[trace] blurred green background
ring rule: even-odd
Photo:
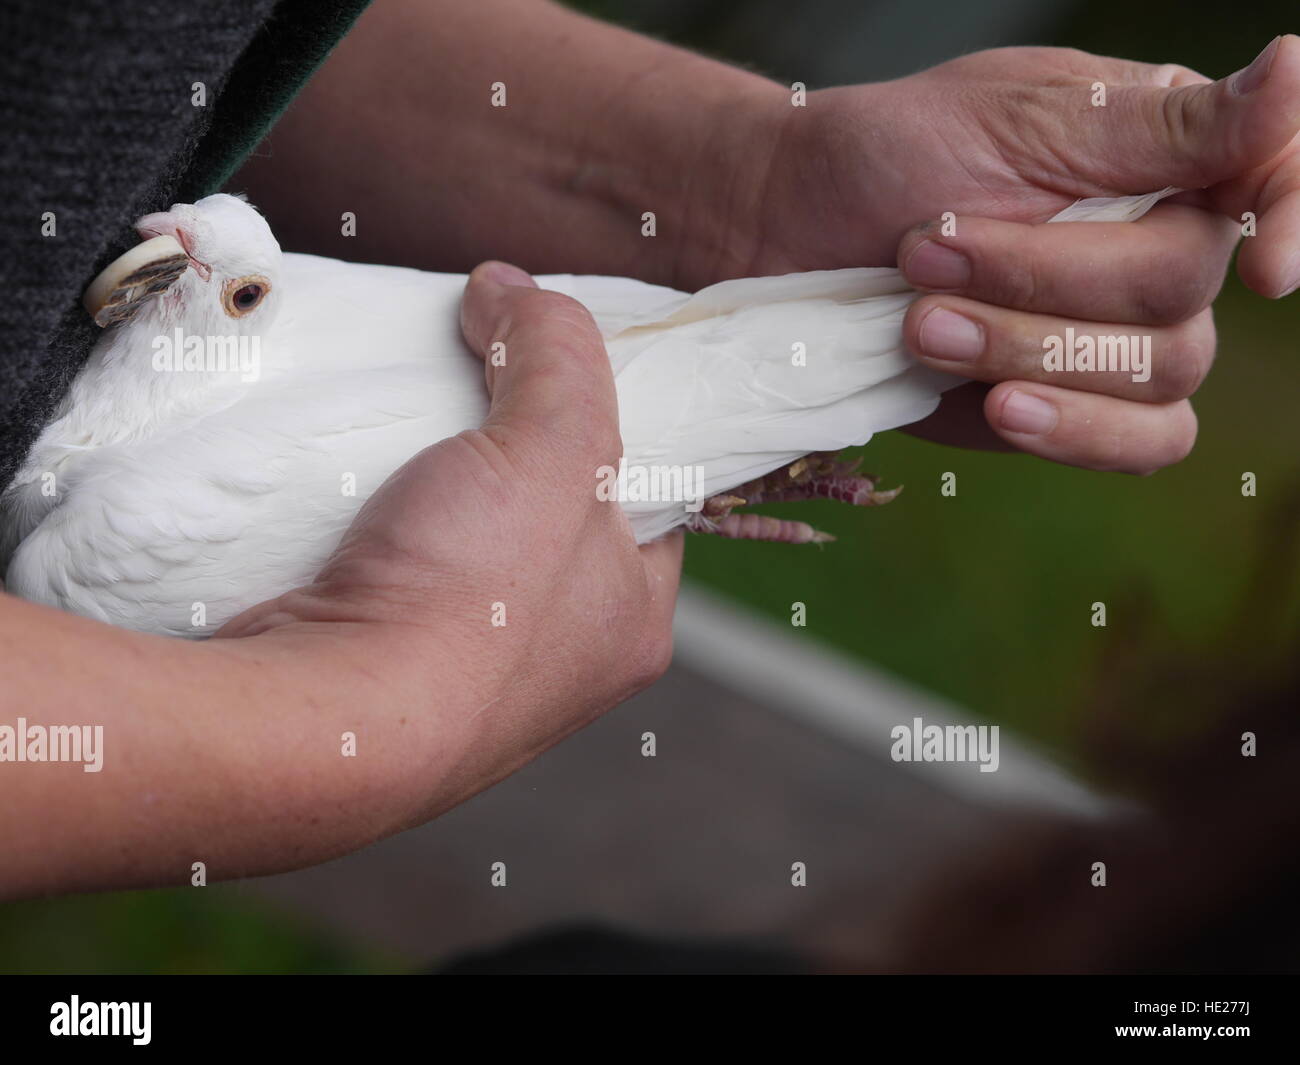
[[[1181,465],[1145,479],[1087,473],[1023,457],[960,452],[890,432],[866,447],[866,468],[907,489],[887,508],[858,510],[813,502],[792,512],[840,538],[821,550],[692,538],[686,555],[688,576],[788,625],[792,602],[807,603],[809,635],[953,700],[981,720],[1006,724],[1085,777],[1099,778],[1089,759],[1088,713],[1102,693],[1124,712],[1121,727],[1133,743],[1155,745],[1207,726],[1249,687],[1267,686],[1293,659],[1300,611],[1294,534],[1300,488],[1299,297],[1273,304],[1247,292],[1233,277],[1216,306],[1220,335],[1219,363],[1195,402],[1202,430],[1196,452]],[[895,77],[977,48],[1011,44],[1056,44],[1151,62],[1179,62],[1217,77],[1244,66],[1273,35],[1294,28],[1294,3],[1261,2],[1226,10],[1206,3],[1026,2],[991,3],[835,0],[594,0],[578,5],[593,14],[754,67],[784,81],[803,80],[811,87]],[[0,972],[392,972],[398,961],[284,916],[232,886],[33,901],[0,908]],[[1107,603],[1109,627],[1091,626],[1091,603]],[[957,497],[939,495],[940,476],[957,473]],[[1240,495],[1245,470],[1258,475],[1258,497]]]
[[[1090,776],[1080,736],[1100,662],[1111,659],[1110,632],[1148,643],[1147,658],[1185,655],[1252,678],[1278,674],[1294,655],[1300,610],[1294,550],[1263,560],[1280,531],[1291,531],[1300,483],[1300,429],[1293,410],[1300,391],[1300,296],[1274,303],[1249,292],[1232,273],[1215,308],[1220,337],[1218,364],[1194,401],[1201,429],[1194,455],[1180,465],[1143,479],[1059,467],[1025,456],[965,452],[888,432],[863,449],[865,470],[907,490],[888,508],[856,510],[818,502],[760,509],[805,520],[840,539],[820,550],[692,538],[687,549],[686,574],[788,625],[793,601],[805,602],[811,635],[962,704],[980,718],[1010,726],[1077,771]],[[685,0],[597,0],[577,6],[607,18],[813,88],[901,76],[979,48],[1042,43],[1154,63],[1176,62],[1217,78],[1246,66],[1272,37],[1296,27],[1294,4],[1267,0],[1230,13],[1208,3],[1010,0],[1000,3],[811,0],[794,6],[779,0],[703,3]],[[1161,731],[1202,728],[1215,706],[1198,707],[1194,691],[1180,698],[1176,720],[1154,705],[1145,719]],[[1263,565],[1271,573],[1268,625],[1243,637],[1260,611],[1240,608],[1252,574]],[[1139,633],[1114,614],[1121,603],[1139,609],[1145,624]],[[1091,626],[1093,602],[1108,604],[1109,628]],[[1241,496],[1242,473],[1257,474],[1258,496]],[[939,495],[944,472],[957,474],[957,496]]]

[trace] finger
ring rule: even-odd
[[[1164,86],[1120,85],[1109,91],[1105,107],[1087,108],[1082,121],[1070,124],[1072,170],[1100,186],[1121,191],[1147,190],[1169,185],[1198,189],[1234,177],[1273,158],[1300,130],[1300,38],[1290,34],[1273,40],[1247,68],[1213,83]]]
[[[1209,306],[1220,289],[1239,230],[1229,219],[1193,207],[1164,204],[1136,222],[1026,224],[960,216],[950,228],[927,223],[907,232],[900,243],[898,262],[909,283],[922,290],[948,292],[999,306],[1085,319],[1158,325],[1183,321]]]
[[[621,451],[616,394],[611,366],[600,334],[589,312],[569,297],[535,288],[526,274],[505,264],[491,262],[480,265],[469,277],[461,307],[462,330],[472,349],[486,360],[491,407],[483,430],[504,432],[538,450],[535,460],[559,462],[568,470],[580,465],[590,478],[590,467],[617,461]]]
[[[1209,309],[1176,326],[1138,327],[1026,313],[951,296],[925,296],[910,307],[904,322],[904,341],[922,362],[939,371],[990,383],[1011,380],[1024,380],[1149,403],[1166,403],[1189,397],[1201,385],[1213,362],[1216,333]]]
[[[1188,400],[1161,405],[1141,403],[1068,390],[1038,383],[1004,382],[991,389],[985,401],[985,413],[990,425],[1002,438],[1020,450],[1062,463],[1096,470],[1148,474],[1186,458],[1195,441],[1197,422]]]
[[[1251,289],[1269,298],[1280,298],[1300,288],[1300,137],[1280,159],[1212,192],[1216,206],[1235,220],[1243,220],[1247,210],[1255,215],[1253,232],[1243,240],[1237,261],[1238,274]]]
[[[939,407],[925,419],[902,428],[902,432],[946,446],[994,451],[1010,451],[1016,449],[996,433],[989,424],[984,412],[984,405],[990,386],[976,381],[947,390],[942,396]]]
[[[460,320],[462,332],[475,354],[484,360],[489,392],[493,390],[496,369],[504,363],[504,351],[491,350],[498,342],[495,334],[501,323],[500,300],[491,298],[500,295],[495,286],[517,287],[537,289],[536,281],[525,271],[508,263],[491,260],[479,264],[468,277],[460,308]],[[475,297],[471,298],[471,286]]]

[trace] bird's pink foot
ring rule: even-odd
[[[858,474],[859,460],[843,460],[830,453],[814,453],[727,493],[707,499],[699,512],[691,516],[686,527],[694,532],[718,535],[728,538],[759,540],[783,543],[820,543],[833,541],[835,537],[814,529],[804,522],[751,513],[741,514],[731,513],[736,507],[763,503],[829,499],[858,506],[884,505],[897,496],[902,487],[884,491],[876,491],[877,476]]]

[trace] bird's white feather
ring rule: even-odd
[[[259,215],[228,196],[172,209],[185,225],[187,252],[213,271],[213,282],[190,274],[146,313],[107,332],[0,502],[0,565],[11,593],[131,628],[187,636],[202,636],[249,606],[308,581],[327,558],[362,503],[402,462],[432,443],[481,423],[487,409],[482,366],[465,348],[457,321],[465,277],[280,253]],[[605,339],[616,378],[625,457],[630,466],[703,467],[707,494],[719,494],[814,451],[835,451],[930,414],[944,389],[962,382],[919,367],[902,347],[901,322],[915,294],[894,269],[848,269],[723,282],[691,296],[629,279],[556,275],[536,280],[587,305]],[[273,296],[236,330],[260,338],[261,373],[251,382],[232,374],[159,374],[150,364],[150,339],[177,325],[198,336],[233,328],[214,298],[214,283],[243,274],[272,276]],[[652,540],[687,520],[687,501],[623,503],[639,542]],[[1128,220],[1165,194],[1081,203],[1057,216],[1062,220]]]

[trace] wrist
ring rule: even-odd
[[[675,250],[673,277],[677,287],[691,291],[722,280],[769,272],[759,268],[767,235],[772,180],[790,134],[791,95],[790,88],[756,77],[746,91],[711,108],[703,148],[692,169],[684,239]]]
[[[656,42],[632,38],[632,52],[613,92],[583,108],[580,124],[586,131],[563,161],[549,183],[588,200],[591,225],[608,233],[600,256],[615,255],[617,260],[602,263],[598,272],[620,273],[691,291],[724,277],[741,276],[753,252],[764,175],[774,152],[783,114],[789,104],[789,91],[761,75]],[[602,27],[604,31],[626,37],[625,31]],[[646,214],[654,215],[652,232]]]
[[[788,86],[772,86],[777,92],[754,97],[747,111],[735,124],[735,162],[720,171],[740,174],[729,186],[733,204],[724,241],[729,255],[709,265],[707,276],[693,279],[696,286],[738,276],[758,276],[841,267],[894,265],[896,220],[890,215],[901,201],[899,188],[906,188],[907,176],[886,146],[892,141],[890,82],[811,91],[798,107]]]
[[[283,712],[275,727],[303,756],[280,770],[274,784],[278,804],[287,810],[323,808],[347,812],[333,827],[347,850],[435,817],[499,777],[483,770],[474,730],[491,716],[479,713],[501,700],[510,666],[467,639],[467,625],[450,621],[445,625],[423,604],[367,594],[339,594],[314,584],[255,607],[227,625],[207,646],[225,657],[235,675],[247,670]],[[266,781],[270,766],[255,775]]]

